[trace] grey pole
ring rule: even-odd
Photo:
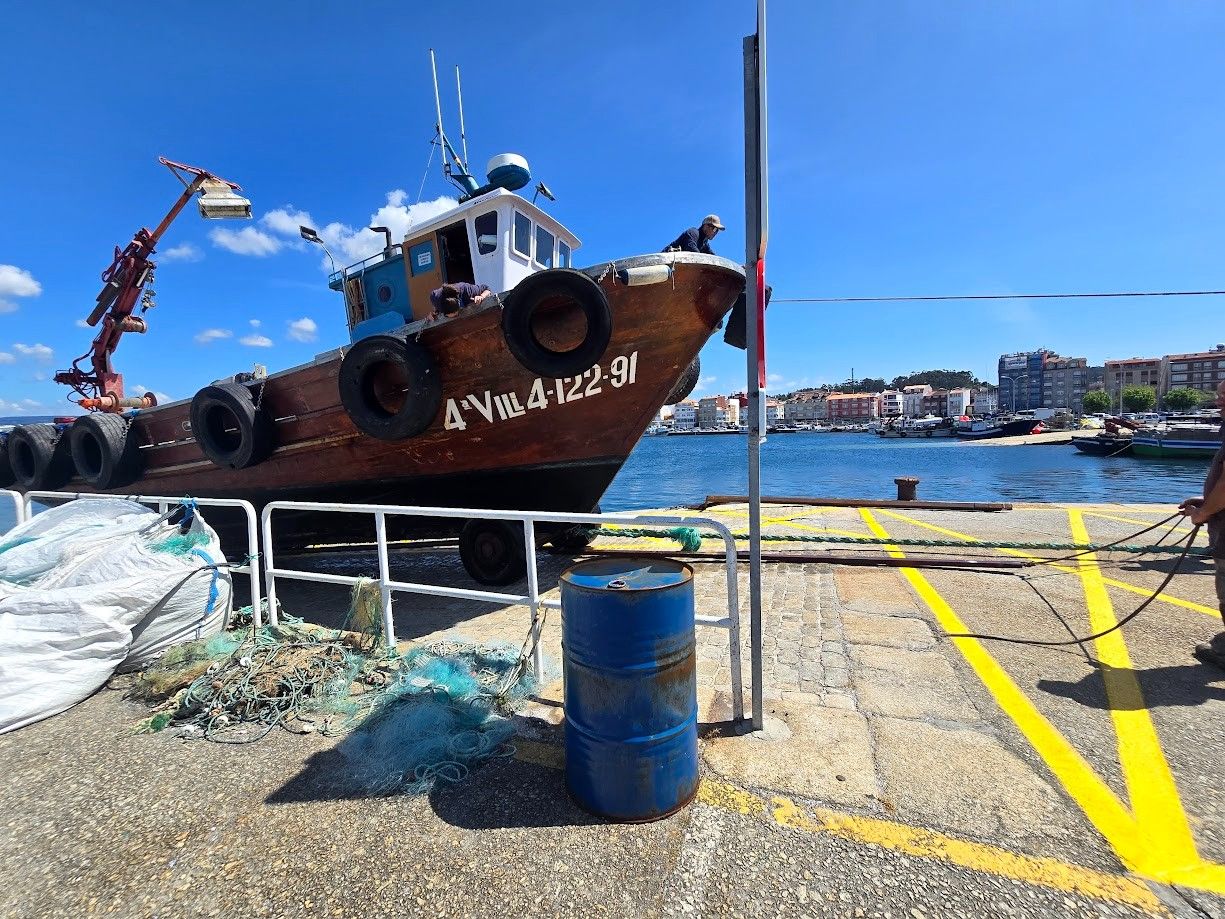
[[[761,389],[764,384],[759,367],[760,352],[759,335],[758,272],[763,270],[768,234],[768,170],[767,165],[765,0],[758,0],[757,33],[743,39],[745,132],[746,338],[748,411],[748,451],[750,639],[751,643],[752,729],[761,731],[764,721],[763,685],[761,583],[761,519],[760,446],[763,441],[765,407]]]

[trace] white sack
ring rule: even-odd
[[[133,669],[157,658],[166,648],[184,641],[218,634],[228,620],[231,604],[230,577],[221,553],[218,538],[196,511],[186,534],[201,543],[183,555],[157,548],[182,533],[181,526],[160,521],[157,513],[133,502],[111,499],[83,499],[47,511],[0,537],[0,734],[60,712],[97,691],[117,668]]]

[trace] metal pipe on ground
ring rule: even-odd
[[[862,552],[843,553],[829,552],[761,552],[762,562],[791,563],[821,563],[850,566],[930,569],[939,568],[952,568],[972,570],[1014,570],[1026,568],[1033,563],[1020,559],[1005,559],[929,556],[911,556],[900,558],[882,554]],[[725,559],[724,554],[652,550],[614,550],[589,548],[579,556],[622,557],[652,557],[720,561]],[[737,554],[738,559],[748,560],[748,553],[740,550]]]
[[[762,503],[789,506],[819,506],[861,508],[882,508],[901,507],[913,510],[918,509],[993,512],[1014,509],[1012,503],[902,500],[888,499],[811,497],[795,496],[762,496]],[[712,506],[726,504],[747,503],[748,497],[741,495],[708,495],[704,502],[690,507],[697,510],[705,510]]]

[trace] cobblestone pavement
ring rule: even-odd
[[[552,681],[523,715],[519,758],[482,767],[464,783],[419,799],[335,800],[309,779],[334,741],[276,733],[253,747],[233,748],[127,733],[143,709],[107,691],[61,716],[0,738],[0,871],[10,882],[0,893],[1,915],[363,915],[468,914],[491,907],[524,915],[809,915],[853,917],[1223,915],[1221,797],[1225,688],[1190,658],[1188,649],[1212,631],[1210,568],[1190,566],[1148,614],[1126,628],[1127,668],[1112,646],[1040,650],[943,640],[958,615],[973,628],[1034,637],[1088,631],[1112,600],[1120,616],[1158,584],[1168,563],[1105,555],[1082,568],[1042,571],[1026,586],[1015,573],[914,572],[805,562],[765,565],[762,586],[765,731],[744,736],[729,725],[731,666],[727,631],[706,627],[697,631],[698,678],[703,727],[703,790],[696,804],[668,820],[644,826],[611,826],[592,819],[570,804],[560,777],[560,683]],[[994,515],[773,508],[767,533],[872,535],[874,525],[897,537],[1072,540],[1067,509],[1047,507]],[[394,615],[400,639],[425,640],[444,634],[519,644],[530,625],[526,609],[401,595]],[[341,589],[282,581],[285,609],[322,624],[339,625],[347,602]],[[414,581],[470,586],[450,551],[397,553],[392,574]],[[1085,519],[1095,540],[1115,539],[1157,518],[1155,509],[1108,507]],[[697,613],[721,616],[728,605],[722,564],[695,561]],[[320,570],[373,573],[378,566],[369,552],[277,560]],[[553,614],[541,636],[550,676],[558,674],[561,624]],[[541,556],[541,583],[552,584],[571,559]],[[601,545],[659,550],[666,541],[609,539]],[[747,614],[741,642],[747,694],[750,652]],[[1131,819],[1150,860],[1136,859]],[[736,530],[742,524],[733,508],[716,512]],[[1134,692],[1118,682],[1126,672],[1139,679]],[[968,543],[964,554],[1001,556]],[[744,611],[748,579],[737,580]]]

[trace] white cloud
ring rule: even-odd
[[[11,364],[15,362],[15,358],[11,353],[5,352],[0,352],[0,364]]]
[[[276,233],[289,237],[297,241],[300,245],[304,245],[300,238],[300,227],[304,225],[314,227],[314,220],[308,212],[296,210],[291,204],[285,207],[276,209],[265,214],[260,220],[261,224]]]
[[[82,318],[78,318],[74,323],[76,327],[86,329],[91,328],[86,320]]]
[[[704,377],[700,377],[696,385],[700,387],[704,387],[714,383],[718,380],[715,376],[706,376]]]
[[[250,319],[249,324],[254,328],[259,328],[263,322],[258,319]]]
[[[0,297],[35,297],[41,294],[42,290],[41,286],[29,272],[14,265],[0,264]]]
[[[53,356],[53,350],[49,347],[43,344],[39,343],[32,345],[27,345],[20,343],[16,343],[12,346],[16,352],[22,356],[29,357],[41,362],[47,362],[51,360]]]
[[[209,235],[215,245],[236,254],[263,257],[277,253],[283,246],[283,241],[253,227],[245,227],[237,231],[221,228],[212,230]]]
[[[190,242],[186,242],[180,245],[170,248],[161,253],[157,261],[169,261],[198,262],[204,258],[204,252]]]
[[[769,374],[767,377],[767,381],[773,383],[777,383],[783,381],[783,376],[779,374]]]
[[[311,342],[316,340],[317,336],[317,324],[311,319],[306,317],[288,322],[287,336],[294,341],[305,342]]]
[[[272,347],[273,343],[271,339],[265,336],[256,334],[251,334],[240,339],[240,344],[251,347]]]
[[[233,334],[232,331],[225,329],[210,328],[198,333],[195,337],[196,342],[202,344],[208,344],[216,340],[232,338]]]
[[[5,314],[15,312],[18,308],[17,304],[8,300],[0,299],[0,314]]]
[[[41,403],[31,399],[26,399],[19,402],[11,402],[0,399],[0,414],[13,415],[30,414],[33,410],[41,407]]]

